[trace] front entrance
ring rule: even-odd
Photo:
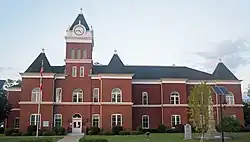
[[[72,118],[72,133],[82,133],[82,119],[81,115],[77,113],[78,114],[74,114]]]

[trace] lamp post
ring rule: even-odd
[[[224,142],[224,127],[223,122],[224,124],[223,119],[223,109],[225,109],[226,105],[225,107],[226,101],[224,100],[223,104],[222,101],[222,95],[220,95],[220,119],[221,123],[220,121],[221,133],[221,141]]]

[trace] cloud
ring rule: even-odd
[[[208,51],[198,52],[194,53],[206,60],[202,63],[204,67],[205,67],[209,70],[211,70],[212,66],[214,69],[215,63],[219,61],[219,59],[222,59],[222,62],[233,71],[234,71],[240,66],[245,65],[250,63],[250,55],[249,57],[250,49],[250,45],[249,45],[247,40],[243,38],[239,38],[239,39],[232,41],[234,40],[226,40],[219,43],[210,43],[209,45],[209,49]],[[199,63],[198,63],[198,64],[202,65]]]
[[[14,68],[10,67],[0,67],[0,72],[8,70],[12,70]]]

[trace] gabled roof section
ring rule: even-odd
[[[78,14],[77,18],[75,20],[72,25],[71,24],[70,30],[73,30],[74,26],[79,24],[79,20],[81,25],[82,24],[88,32],[90,29],[85,19],[83,14],[81,13],[79,14]]]
[[[216,67],[213,73],[214,78],[220,80],[238,80],[232,72],[221,62],[216,66]]]
[[[29,72],[34,73],[40,72],[41,68],[42,61],[43,59],[43,64],[44,72],[47,73],[53,73],[53,70],[44,52],[42,52],[34,61],[25,72]]]
[[[2,89],[6,81],[4,80],[0,80],[0,89]]]

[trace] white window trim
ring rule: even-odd
[[[54,114],[54,128],[56,125],[55,126],[56,122],[56,119],[55,119],[57,115],[60,116],[61,119],[61,128],[63,124],[62,123],[63,123],[63,119],[62,114]]]
[[[234,118],[236,119],[237,118],[235,114],[234,114],[230,116]]]
[[[230,105],[234,105],[235,103],[235,98],[233,93],[231,92],[230,91],[230,95],[226,95],[227,104]],[[233,100],[233,103],[230,102]]]
[[[142,105],[148,105],[148,92],[142,92]],[[146,104],[144,104],[144,96],[146,96]]]
[[[62,88],[56,88],[56,102],[62,102]],[[61,99],[57,100],[57,94],[59,91],[59,89],[61,93],[60,94],[60,98]]]
[[[111,129],[113,127],[112,122],[112,117],[115,116],[116,116],[116,121],[115,122],[116,124],[114,125],[117,125],[117,116],[121,116],[121,126],[123,126],[123,123],[122,114],[112,114],[111,117]]]
[[[40,117],[39,128],[41,128],[41,114],[30,114],[30,126],[31,124],[31,116],[34,115],[35,115],[35,126],[36,124],[37,126],[36,121],[37,123],[36,119],[38,119],[36,117],[39,116]]]
[[[100,115],[98,114],[93,114],[92,117],[92,124],[90,125],[95,126],[93,125],[94,119],[94,117],[97,116],[98,120],[98,126],[100,129]]]
[[[172,123],[172,117],[174,117],[175,121],[175,125],[178,125],[176,124],[177,120],[176,122],[178,116],[179,118],[179,124],[181,124],[181,116],[179,115],[171,115],[171,127],[174,128],[176,127],[172,126],[173,121]]]
[[[72,68],[72,77],[77,77],[77,68],[78,67],[74,66]]]
[[[93,103],[99,103],[99,88],[93,88],[93,95],[92,99]],[[95,89],[98,90],[97,93],[98,91],[97,95],[98,101],[96,102],[94,101]]]
[[[20,117],[16,117],[14,121],[14,129],[19,129],[20,125]],[[18,127],[16,127],[16,121],[18,118],[19,122]]]
[[[42,103],[42,96],[41,91],[39,87],[35,87],[37,88],[33,88],[31,92],[31,102],[39,102],[41,100]],[[35,101],[32,100],[33,97],[33,93],[35,94]],[[40,91],[37,92],[32,92],[35,90],[36,90],[36,89]],[[40,98],[39,99],[39,97],[40,97]]]
[[[76,92],[74,92],[75,89],[73,90],[72,95],[72,102],[75,103],[79,103],[80,101],[79,100],[80,96],[79,98],[79,95],[82,94],[82,101],[81,102],[83,102],[84,97],[84,93],[82,89],[78,88],[76,89],[79,89],[83,92],[82,93]],[[77,97],[77,100],[78,101],[74,102],[74,97],[75,93]]]
[[[84,77],[84,66],[81,66],[80,69],[80,77]]]
[[[122,92],[120,88],[113,88],[111,92],[111,102],[114,103],[119,103],[123,102],[122,99]],[[115,93],[113,93],[113,89],[119,89],[120,91],[120,93],[115,92]],[[112,101],[112,98],[113,94],[115,94],[115,102]],[[122,101],[119,102],[117,101],[118,99],[117,100],[118,96],[117,98],[118,94],[120,95],[120,100]]]
[[[170,104],[172,104],[171,101],[173,96],[174,100],[174,104],[173,102],[174,105],[179,104],[180,104],[181,101],[180,100],[180,94],[176,91],[172,92],[171,91],[170,98]],[[179,98],[178,101],[179,99],[179,103],[176,103],[176,98]],[[174,94],[178,94],[178,96],[172,95]]]
[[[76,58],[77,59],[81,59],[82,50],[80,49],[75,50],[77,51]]]
[[[142,129],[149,129],[150,128],[149,124],[150,126],[150,120],[148,119],[150,119],[148,115],[142,115],[141,121],[142,125]],[[147,117],[148,121],[148,125],[147,123],[148,127],[144,127],[143,124],[143,118],[146,117]]]

